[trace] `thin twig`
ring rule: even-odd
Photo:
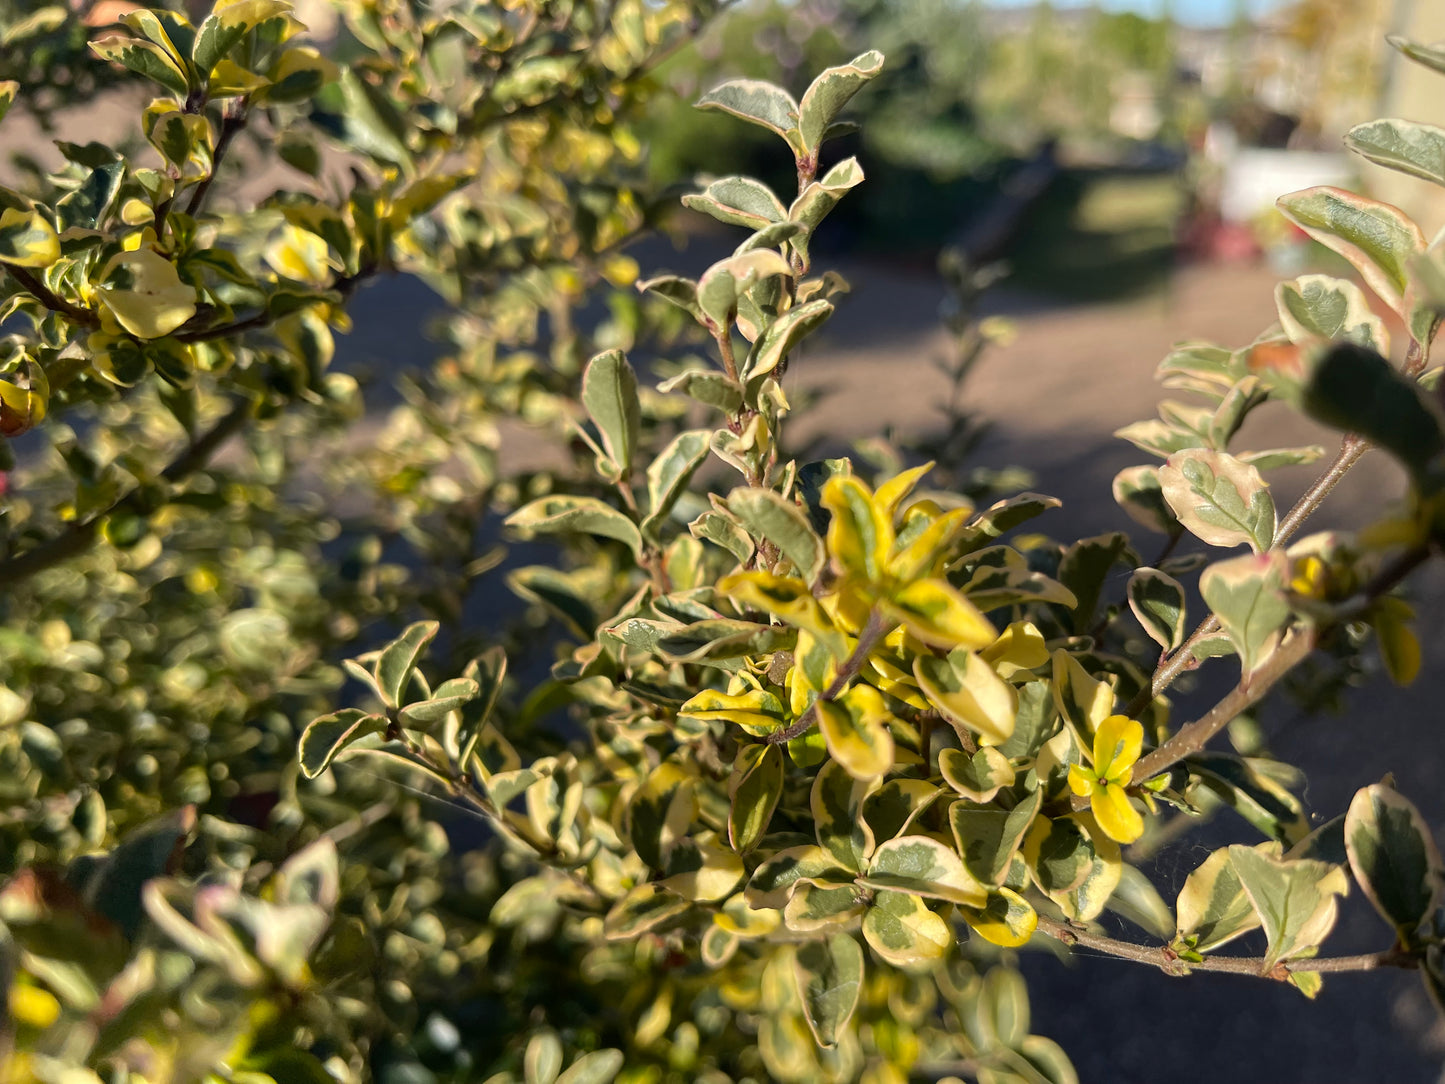
[[[0,264],[21,286],[47,309],[65,316],[74,322],[87,327],[97,327],[99,322],[97,315],[88,310],[74,305],[55,294],[36,276],[27,269],[7,263]]]
[[[227,152],[236,134],[246,126],[246,100],[242,98],[224,112],[217,141],[212,156],[210,173],[195,187],[184,212],[193,218],[199,216]]]
[[[1315,641],[1315,631],[1301,628],[1286,639],[1261,667],[1244,679],[1205,715],[1183,727],[1160,746],[1137,762],[1133,775],[1134,782],[1140,783],[1158,774],[1176,762],[1203,749],[1209,740],[1235,718],[1263,697],[1269,689],[1312,651]]]
[[[824,691],[791,726],[767,735],[764,740],[770,744],[781,744],[800,736],[808,731],[818,720],[818,704],[824,701],[831,701],[842,695],[860,671],[873,649],[894,627],[875,609],[871,612],[860,634],[854,650],[839,669],[834,679]]]
[[[14,584],[84,552],[93,543],[101,525],[108,517],[121,513],[145,514],[149,510],[151,494],[135,490],[103,511],[71,525],[53,539],[19,555],[0,561],[0,586]],[[237,399],[229,412],[217,421],[210,430],[198,438],[162,472],[162,478],[171,484],[180,481],[204,467],[216,451],[250,419],[253,405],[250,399]]]
[[[1239,974],[1284,981],[1293,973],[1308,972],[1329,973],[1370,971],[1384,967],[1415,968],[1418,962],[1414,955],[1394,948],[1375,953],[1336,957],[1304,958],[1277,962],[1270,967],[1264,958],[1226,957],[1207,957],[1200,961],[1186,961],[1166,945],[1151,947],[1115,939],[1040,915],[1036,931],[1069,946],[1079,945],[1116,957],[1156,967],[1170,975],[1180,976],[1196,971]]]

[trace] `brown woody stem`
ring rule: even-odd
[[[786,728],[767,735],[764,740],[769,744],[782,744],[806,733],[818,720],[818,702],[834,700],[843,694],[859,672],[874,648],[894,628],[876,609],[871,611],[852,653],[839,669],[834,679],[823,693],[805,711],[793,724]]]
[[[1135,944],[1100,935],[1070,924],[1054,920],[1041,915],[1038,920],[1037,931],[1066,945],[1078,945],[1116,957],[1156,967],[1170,975],[1181,976],[1194,971],[1239,974],[1285,981],[1292,972],[1362,972],[1387,967],[1415,968],[1418,960],[1413,954],[1393,948],[1381,952],[1349,956],[1300,959],[1279,962],[1270,967],[1264,958],[1224,957],[1207,957],[1200,961],[1186,961],[1166,945],[1154,947]]]
[[[35,275],[29,269],[6,263],[1,266],[32,296],[48,309],[65,316],[74,322],[87,327],[96,327],[99,322],[94,313],[73,304],[61,298],[52,291]]]

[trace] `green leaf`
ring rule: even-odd
[[[816,700],[818,723],[829,753],[855,778],[869,780],[881,776],[893,766],[895,751],[893,738],[888,726],[888,713],[882,705],[882,696],[868,686],[855,686],[842,701]],[[863,697],[865,691],[872,693],[871,697]]]
[[[661,275],[647,280],[637,282],[638,291],[655,293],[692,315],[699,323],[703,322],[702,312],[697,299],[697,284],[694,280],[674,275]],[[689,374],[682,374],[661,386],[659,390],[670,391],[668,384],[675,384]]]
[[[1131,570],[1142,560],[1131,546],[1127,534],[1111,532],[1080,540],[1067,547],[1060,561],[1057,579],[1077,599],[1073,611],[1073,631],[1083,635],[1094,627],[1096,611],[1106,583],[1115,565],[1124,562]]]
[[[1139,568],[1131,575],[1127,588],[1129,606],[1147,634],[1167,652],[1175,651],[1183,642],[1186,629],[1186,600],[1183,586],[1172,577],[1154,568]]]
[[[958,800],[949,807],[949,820],[956,844],[965,866],[974,877],[985,884],[1000,885],[1012,859],[1042,805],[1042,790],[1036,788],[1010,810],[979,807]]]
[[[1216,563],[1205,570],[1200,576],[1200,590],[1205,602],[1216,615],[1240,657],[1243,676],[1248,677],[1272,655],[1292,614],[1285,594],[1289,573],[1289,559],[1278,550],[1266,553],[1247,555]]]
[[[755,538],[773,543],[781,554],[794,564],[800,577],[808,584],[815,583],[822,570],[827,556],[822,541],[812,529],[804,512],[792,501],[769,489],[741,487],[732,491],[727,498],[728,508]]]
[[[710,430],[686,430],[678,434],[647,468],[649,512],[642,524],[642,532],[649,537],[657,537],[657,533],[700,466],[707,458],[710,448]]]
[[[689,370],[669,379],[658,385],[658,390],[664,393],[680,392],[706,405],[715,407],[731,415],[737,413],[742,406],[743,398],[742,388],[724,373],[712,371]]]
[[[1389,451],[1408,468],[1418,485],[1437,484],[1431,481],[1431,463],[1445,448],[1441,414],[1414,383],[1403,377],[1385,360],[1373,352],[1351,344],[1336,345],[1316,362],[1304,392],[1303,407],[1311,417],[1336,429],[1356,433]]]
[[[1230,861],[1264,928],[1268,945],[1263,961],[1263,970],[1268,971],[1279,961],[1308,955],[1321,944],[1333,927],[1337,914],[1336,896],[1347,893],[1348,882],[1342,870],[1326,863],[1307,859],[1287,861],[1241,845],[1231,845],[1228,850]]]
[[[19,91],[19,83],[13,80],[0,80],[0,121],[4,118]]]
[[[1014,784],[1015,770],[1005,756],[993,748],[985,747],[970,755],[958,749],[946,748],[939,753],[939,766],[942,777],[956,792],[973,802],[983,804],[991,801],[1001,788]]]
[[[129,38],[113,37],[89,43],[91,50],[102,59],[116,63],[152,81],[184,99],[189,93],[189,81],[187,76],[165,49],[150,42]]]
[[[783,790],[784,770],[781,751],[776,744],[744,746],[737,755],[728,785],[730,804],[728,819],[728,836],[732,846],[739,854],[745,854],[755,848],[765,833]]]
[[[1259,554],[1267,551],[1272,544],[1276,528],[1275,506],[1267,486],[1256,469],[1223,452],[1191,448],[1171,455],[1159,474],[1163,495],[1180,522],[1200,539],[1212,545],[1230,548],[1248,542]]]
[[[1261,832],[1278,841],[1293,843],[1309,833],[1309,822],[1301,802],[1289,789],[1301,787],[1304,781],[1302,773],[1279,762],[1265,759],[1241,757],[1224,752],[1203,752],[1189,756],[1185,762],[1188,768],[1200,776],[1200,781]]]
[[[1359,272],[1369,286],[1400,316],[1408,321],[1412,304],[1408,267],[1410,260],[1425,249],[1425,240],[1418,226],[1395,207],[1336,188],[1321,186],[1283,196],[1276,202],[1282,213],[1313,238],[1344,258]]]
[[[1346,134],[1345,142],[1350,149],[1378,165],[1445,186],[1445,131],[1435,126],[1397,119],[1378,119],[1354,127]]]
[[[792,309],[768,325],[752,347],[745,363],[742,375],[743,379],[750,382],[765,374],[773,372],[804,338],[825,322],[834,313],[834,306],[827,300],[815,300]]]
[[[1079,1077],[1066,1053],[1055,1041],[1039,1035],[1028,1035],[1020,1045],[1019,1052],[1046,1084],[1079,1084]]]
[[[61,247],[55,228],[42,212],[7,207],[0,211],[0,262],[26,268],[45,268],[61,258]]]
[[[753,873],[744,891],[749,906],[758,910],[768,908],[779,909],[784,907],[800,882],[831,888],[852,886],[856,875],[840,865],[830,853],[815,844],[784,849],[764,861]]]
[[[638,527],[623,514],[597,498],[560,495],[538,498],[510,515],[505,522],[507,526],[531,533],[554,533],[579,532],[613,539],[626,543],[637,558],[641,558],[642,538]]]
[[[432,696],[425,700],[410,704],[402,710],[400,716],[402,723],[409,726],[430,724],[440,721],[477,697],[481,689],[476,681],[468,678],[456,678],[445,682],[432,692]]]
[[[1089,835],[1075,818],[1067,817],[1052,820],[1040,817],[1034,820],[1023,842],[1022,853],[1034,881],[1041,891],[1053,897],[1062,896],[1080,887],[1090,875],[1095,858],[1095,847]]]
[[[191,58],[203,79],[208,77],[220,60],[224,59],[248,32],[260,26],[264,21],[290,12],[291,6],[281,0],[239,0],[208,16],[197,30]]]
[[[942,958],[955,939],[949,925],[938,915],[929,909],[917,896],[895,891],[878,891],[863,920],[862,933],[869,946],[884,960],[899,967],[907,967]]]
[[[1219,848],[1187,877],[1176,901],[1176,941],[1185,943],[1200,953],[1208,953],[1258,927],[1260,922],[1231,862],[1229,848]]]
[[[1173,912],[1146,876],[1135,867],[1126,864],[1122,866],[1120,881],[1109,898],[1106,907],[1148,932],[1162,939],[1169,939],[1176,929],[1176,921]]]
[[[652,770],[634,793],[628,806],[629,837],[638,856],[651,868],[665,869],[670,852],[684,839],[698,809],[695,778],[675,763],[665,760]]]
[[[624,1053],[620,1049],[610,1048],[584,1054],[556,1079],[555,1084],[610,1084],[621,1070],[625,1063]]]
[[[740,564],[748,562],[754,551],[754,545],[746,530],[729,514],[725,515],[714,510],[702,514],[688,526],[693,537],[713,543],[733,555]]]
[[[478,692],[475,700],[481,706],[467,713],[467,718],[458,739],[457,763],[465,772],[475,752],[488,770],[498,770],[498,766],[488,754],[487,744],[483,739],[488,729],[488,721],[499,698],[507,670],[507,658],[503,648],[496,646],[488,649],[469,663],[464,675],[477,682]],[[497,734],[505,751],[511,747]]]
[[[92,169],[85,182],[78,188],[64,196],[56,205],[57,217],[62,231],[69,228],[95,229],[114,204],[125,176],[125,163],[117,161]]]
[[[316,718],[304,729],[299,741],[299,756],[301,771],[308,778],[316,778],[329,766],[333,759],[349,745],[367,735],[386,732],[388,724],[384,716],[370,714],[358,709],[348,708]]]
[[[1275,292],[1276,306],[1282,327],[1293,344],[1308,344],[1322,338],[1332,340],[1343,339],[1381,354],[1389,353],[1389,337],[1383,321],[1374,313],[1362,291],[1354,283],[1324,275],[1307,275],[1277,285]]]
[[[983,1023],[987,1032],[995,1036],[1002,1047],[1016,1050],[1028,1034],[1030,1025],[1030,1012],[1027,988],[1023,978],[1014,968],[1006,966],[993,966],[985,975],[979,997],[978,1011],[984,1019]]]
[[[1388,43],[1408,58],[1436,72],[1445,74],[1445,48],[1418,44],[1397,35],[1387,35],[1386,39]]]
[[[673,663],[695,663],[713,660],[727,660],[791,649],[796,641],[795,629],[740,620],[717,618],[666,629],[657,637],[654,647],[657,654]],[[639,618],[626,623],[633,628],[642,623]]]
[[[375,670],[378,690],[385,704],[393,709],[401,707],[409,680],[424,649],[437,635],[441,625],[436,621],[421,621],[411,625],[378,655]]]
[[[809,1027],[820,1046],[833,1047],[842,1035],[857,1006],[860,997],[865,969],[863,952],[853,937],[845,933],[837,933],[825,940],[811,941],[799,946],[795,956],[795,977]]]
[[[976,907],[984,906],[987,896],[986,889],[967,871],[957,853],[938,841],[922,835],[907,835],[888,840],[877,847],[870,863],[866,878],[860,882],[871,888],[892,890],[941,899]]]
[[[555,1032],[545,1030],[532,1036],[525,1049],[523,1061],[524,1084],[554,1084],[562,1066],[563,1050],[561,1042]]]
[[[636,375],[621,350],[611,350],[597,355],[590,360],[584,372],[581,391],[581,401],[589,416],[597,427],[610,462],[598,466],[613,481],[625,481],[630,474],[633,454],[640,437],[641,415]]]
[[[978,514],[970,521],[966,536],[972,540],[972,544],[963,551],[980,548],[1017,526],[1051,509],[1061,507],[1063,503],[1056,498],[1033,493],[1023,493],[997,502]]]
[[[340,134],[343,141],[362,153],[399,166],[410,177],[413,167],[413,158],[407,143],[408,123],[393,102],[388,99],[384,91],[361,78],[350,68],[343,68],[338,83],[344,112]]]
[[[756,230],[785,220],[787,212],[771,189],[759,181],[744,176],[731,176],[719,179],[709,184],[702,193],[683,196],[682,203],[690,209],[705,213],[726,224],[744,226]]]
[[[813,933],[827,928],[848,925],[863,912],[864,907],[859,890],[853,885],[828,888],[800,882],[783,910],[784,922],[788,929],[797,933]]]
[[[793,202],[788,211],[788,219],[804,227],[804,235],[793,240],[794,248],[802,258],[806,267],[809,261],[808,249],[813,231],[849,191],[864,181],[864,173],[856,158],[851,157],[836,164],[821,179],[810,182]]]
[[[834,858],[840,866],[855,872],[863,872],[874,847],[873,833],[863,814],[863,803],[877,788],[877,780],[859,780],[850,775],[839,762],[830,760],[818,772],[810,793],[810,809],[820,847]]]
[[[219,631],[219,639],[222,650],[232,663],[243,670],[272,673],[283,668],[295,649],[291,636],[291,625],[283,615],[272,610],[258,607],[233,611],[222,620]]]
[[[1352,801],[1344,825],[1346,849],[1351,870],[1370,902],[1386,920],[1394,925],[1403,944],[1411,948],[1418,944],[1417,930],[1437,908],[1443,872],[1440,853],[1421,814],[1409,801],[1387,785],[1377,784],[1359,790]]]
[[[773,277],[791,275],[791,267],[779,252],[769,249],[758,249],[728,258],[712,265],[698,281],[698,303],[711,328],[724,329],[729,328],[738,308],[739,299],[760,282]]]
[[[726,82],[704,95],[694,104],[701,109],[716,109],[769,129],[784,138],[796,152],[804,149],[797,130],[799,105],[785,90],[761,80],[741,79]]]
[[[630,941],[684,913],[691,905],[688,901],[657,884],[643,884],[635,887],[613,906],[604,919],[603,934],[606,939]]]
[[[828,127],[856,93],[882,69],[884,59],[882,54],[874,50],[860,55],[845,65],[827,69],[816,78],[805,93],[797,108],[799,130],[805,150],[815,154]]]

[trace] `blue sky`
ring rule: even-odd
[[[1236,9],[1236,0],[1171,0],[1175,16],[1182,21],[1198,25],[1220,25],[1230,21]],[[1150,15],[1160,15],[1165,9],[1170,0],[1100,0],[1102,6],[1110,10],[1130,10]],[[1245,0],[1246,8],[1257,14],[1281,6],[1283,0]],[[1057,8],[1092,6],[1094,0],[1052,0]],[[988,0],[996,6],[1032,6],[1037,0]]]

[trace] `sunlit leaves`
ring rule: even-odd
[[[882,69],[884,56],[875,50],[857,56],[846,65],[827,69],[817,76],[804,95],[798,107],[798,125],[803,145],[811,154],[816,152],[828,127],[856,93]]]
[[[738,853],[746,853],[755,847],[765,832],[783,790],[784,770],[781,752],[776,744],[746,746],[736,760],[728,788],[731,803],[728,820],[728,833],[731,844]]]
[[[1425,821],[1415,806],[1388,786],[1377,784],[1360,790],[1351,802],[1344,827],[1346,849],[1351,870],[1366,896],[1379,913],[1396,928],[1403,944],[1414,945],[1419,927],[1436,908],[1445,874],[1439,851]]]
[[[1282,631],[1291,616],[1284,592],[1288,577],[1288,560],[1282,553],[1275,552],[1243,556],[1211,565],[1200,577],[1200,589],[1205,601],[1213,610],[1240,657],[1243,672],[1247,677],[1268,659],[1278,645]]]
[[[897,891],[882,890],[877,893],[862,922],[862,933],[867,943],[881,959],[905,968],[941,958],[955,939],[947,923],[916,896]]]
[[[924,579],[915,581],[894,591],[878,604],[882,611],[902,623],[914,635],[924,642],[936,647],[974,649],[988,646],[997,636],[996,629],[963,594],[942,579]]]
[[[597,498],[559,495],[539,498],[513,513],[506,521],[507,525],[523,531],[538,533],[580,532],[621,541],[640,556],[642,548],[641,534],[636,524],[620,512]]]
[[[877,847],[862,883],[874,888],[895,890],[978,907],[985,903],[986,889],[967,871],[958,855],[950,848],[927,836],[909,835],[888,840]]]
[[[1165,499],[1182,524],[1202,540],[1212,545],[1230,547],[1248,543],[1259,553],[1268,550],[1273,541],[1276,523],[1275,506],[1267,486],[1256,469],[1225,453],[1200,449],[1177,452],[1160,471],[1161,488]]]
[[[1342,256],[1359,272],[1369,286],[1402,318],[1410,317],[1411,293],[1408,269],[1410,259],[1425,249],[1425,240],[1419,228],[1396,207],[1325,185],[1282,196],[1277,203],[1283,213],[1314,239]]]
[[[926,697],[950,723],[995,744],[1005,742],[1013,732],[1018,698],[1013,689],[1001,679],[992,667],[975,653],[960,647],[944,658],[919,653],[914,660],[914,675]]]
[[[195,288],[182,282],[173,264],[157,252],[144,248],[137,251],[116,256],[107,266],[105,286],[97,293],[101,303],[125,330],[142,339],[155,339],[168,335],[186,323],[197,312],[197,296]]]
[[[701,109],[716,109],[769,129],[788,140],[791,145],[801,150],[800,138],[797,133],[798,117],[798,104],[782,89],[761,80],[734,80],[722,84],[701,97],[695,105]]]
[[[1176,904],[1177,925],[1176,939],[1200,953],[1208,953],[1259,926],[1259,919],[1236,874],[1228,848],[1220,848],[1189,874],[1179,893]]]
[[[0,210],[0,262],[22,267],[39,268],[48,267],[60,258],[61,250],[56,230],[49,220],[40,212],[10,207]]]
[[[850,689],[837,701],[820,700],[816,703],[819,725],[830,754],[854,778],[865,780],[876,778],[892,767],[894,760],[894,741],[887,724],[891,717],[881,694],[870,686],[858,685]]]
[[[1239,845],[1232,845],[1228,851],[1234,871],[1260,919],[1268,941],[1263,967],[1266,971],[1279,961],[1311,954],[1333,928],[1338,906],[1335,896],[1347,893],[1348,881],[1343,870],[1320,861],[1305,859],[1285,860]]]
[[[821,571],[825,560],[823,544],[808,522],[807,517],[797,505],[771,490],[749,487],[738,487],[727,498],[728,507],[757,539],[770,541],[793,565],[806,583],[813,583]]]

